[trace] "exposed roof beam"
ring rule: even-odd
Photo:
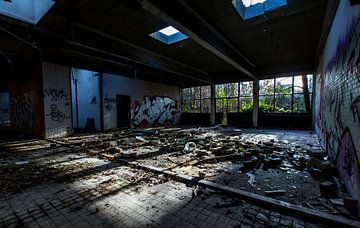
[[[41,48],[49,48],[60,45],[65,49],[72,50],[72,48],[77,47],[106,56],[103,61],[112,63],[117,62],[122,66],[126,61],[126,65],[133,64],[135,68],[140,66],[144,66],[177,75],[189,79],[195,80],[199,82],[209,84],[211,76],[208,73],[168,57],[138,46],[134,44],[108,34],[78,23],[71,24],[71,38],[69,39],[66,34],[60,34],[55,31],[53,31],[39,27],[35,27],[29,28],[15,22],[11,22],[13,27],[26,32],[36,34],[34,35],[41,38]],[[76,36],[78,29],[82,29],[82,31],[88,31],[88,33],[93,34],[101,38],[101,43],[105,43],[110,40],[119,44],[121,54],[115,49],[108,50],[95,44],[90,41],[84,42]],[[99,60],[99,58],[94,58],[94,60]],[[154,58],[147,58],[150,56]],[[125,61],[123,64],[121,60]],[[110,59],[114,59],[111,62]]]
[[[140,51],[148,55],[163,59],[167,61],[180,66],[190,71],[190,70],[195,72],[199,75],[205,76],[209,76],[208,73],[207,73],[196,68],[168,57],[139,46],[119,38],[106,33],[90,27],[76,22],[75,26],[77,26],[104,37],[123,44],[130,47]],[[199,77],[200,81],[206,82],[210,82],[210,80],[206,80],[205,78],[200,78]]]
[[[213,27],[190,7],[188,4],[181,0],[177,1],[174,0],[170,1],[156,1],[156,3],[150,0],[136,0],[142,5],[144,9],[166,22],[175,27],[200,45],[220,58],[240,71],[247,76],[257,80],[255,68],[253,64],[223,36]],[[196,22],[197,28],[194,27]],[[179,2],[181,4],[174,5]]]

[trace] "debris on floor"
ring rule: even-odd
[[[0,159],[0,183],[2,187],[1,192],[19,192],[26,188],[50,181],[61,183],[75,181],[79,176],[87,176],[87,172],[100,171],[105,167],[111,167],[124,161],[136,161],[141,164],[157,168],[163,168],[182,175],[186,175],[274,198],[312,209],[334,214],[339,214],[353,218],[359,216],[359,209],[346,192],[342,184],[338,180],[336,170],[329,160],[317,141],[316,135],[306,132],[290,131],[285,133],[274,130],[242,130],[231,128],[216,127],[212,128],[159,128],[147,130],[121,130],[89,135],[77,136],[64,138],[49,142],[45,140],[14,146],[0,145],[4,151],[13,155],[12,160],[5,156]],[[157,185],[169,181],[165,175],[156,175],[146,170],[133,176],[130,168],[129,175],[119,178],[116,173],[106,172],[98,177],[95,184],[105,193],[107,188],[120,180],[126,185],[133,183],[145,184],[149,186]],[[206,198],[205,190],[195,184],[192,194],[192,198],[200,197]],[[32,144],[34,153],[30,156],[24,156],[23,149],[27,147]],[[95,168],[96,159],[103,159],[108,162],[98,164],[99,168]],[[53,160],[54,155],[62,159]]]

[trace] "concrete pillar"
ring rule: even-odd
[[[257,127],[258,126],[258,122],[259,104],[259,80],[257,79],[256,78],[253,82],[253,127]]]
[[[215,125],[216,108],[215,91],[215,85],[213,81],[211,81],[211,111],[210,113],[211,125]]]
[[[72,133],[71,115],[71,93],[70,86],[69,67],[62,66],[43,62],[31,62],[23,63],[16,67],[16,71],[14,76],[9,82],[10,108],[10,119],[12,128],[23,132],[42,137],[60,137],[68,135]]]
[[[44,107],[43,92],[42,69],[42,64],[38,61],[30,62],[17,63],[19,64],[15,66],[15,70],[9,82],[10,115],[10,120],[12,128],[23,132],[42,137],[45,136]]]

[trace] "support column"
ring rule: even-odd
[[[211,125],[215,125],[216,108],[215,95],[215,85],[212,79],[211,81],[211,111],[210,113]]]
[[[259,80],[257,79],[256,78],[253,82],[253,127],[255,127],[255,129],[258,125],[258,121],[259,105]]]
[[[99,97],[100,103],[99,101],[100,109],[100,128],[103,133],[104,129],[104,114],[103,97],[103,74],[101,71],[99,74]]]

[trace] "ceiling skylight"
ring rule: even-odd
[[[266,1],[267,0],[242,0],[243,3],[245,7],[251,7],[249,6],[254,5],[258,3],[262,3]]]
[[[169,26],[162,29],[148,35],[166,44],[170,44],[178,42],[188,38],[188,37],[179,31],[175,28],[171,26]]]
[[[171,26],[169,26],[165,28],[158,31],[168,36],[170,36],[174,34],[179,33],[179,31],[173,27]]]
[[[53,0],[0,0],[0,14],[2,14],[22,21],[33,24],[37,24],[40,20],[55,3]]]
[[[252,18],[258,16],[263,15],[267,12],[287,5],[287,1],[285,0],[233,0],[232,2],[236,9],[240,15],[244,20]]]

